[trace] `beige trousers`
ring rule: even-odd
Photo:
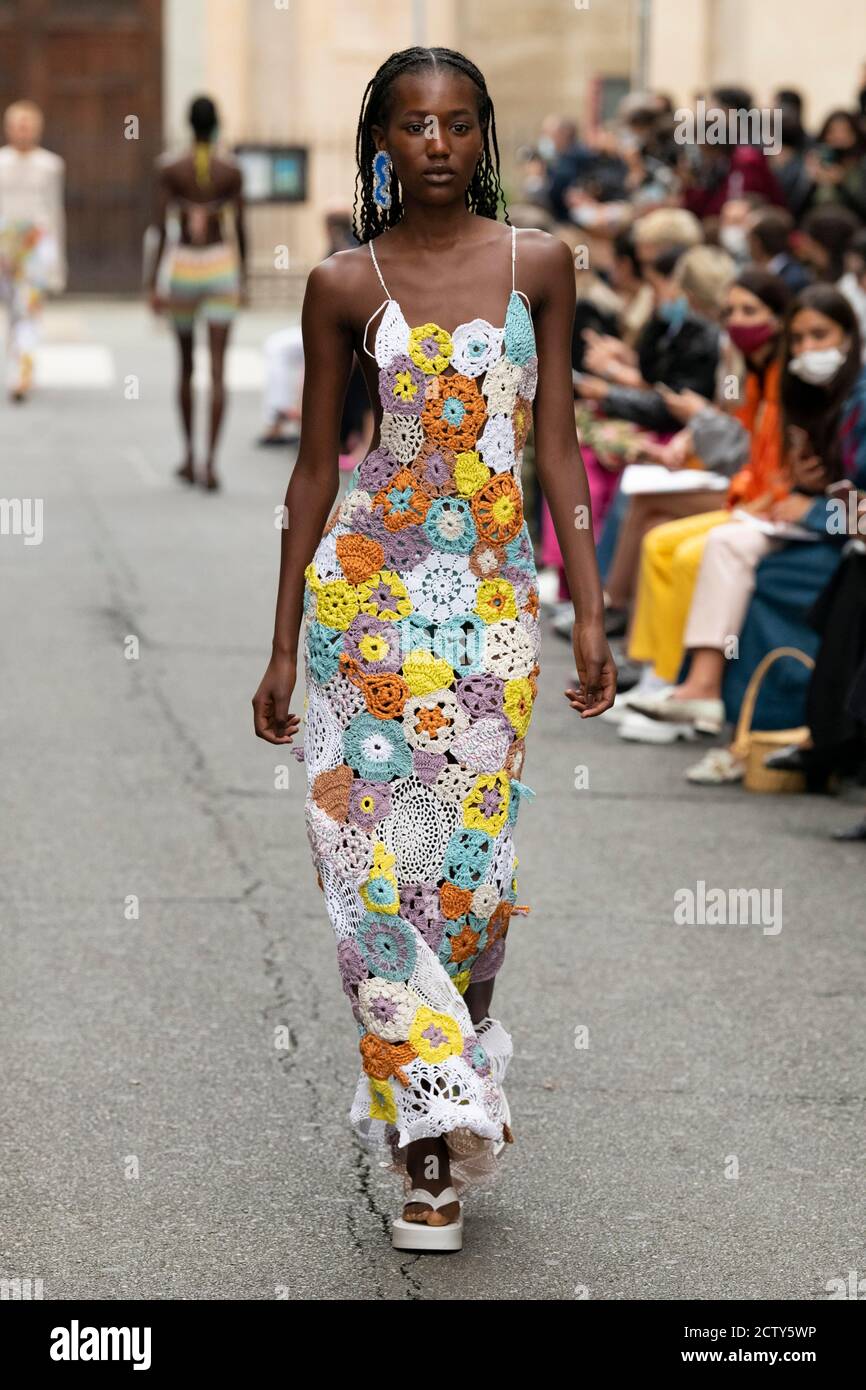
[[[780,547],[780,542],[767,536],[747,522],[733,520],[714,529],[707,535],[685,631],[685,645],[687,649],[709,648],[724,651],[730,638],[740,635],[755,585],[755,572],[760,561]]]

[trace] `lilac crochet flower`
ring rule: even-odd
[[[470,676],[458,681],[456,689],[458,700],[472,717],[478,717],[489,714],[500,714],[503,707],[504,680],[492,674],[484,673]]]
[[[400,464],[386,447],[380,446],[363,460],[359,466],[359,479],[361,488],[365,491],[371,493],[377,493],[389,482],[400,469]]]
[[[472,983],[484,982],[493,978],[501,968],[504,958],[506,941],[502,937],[492,943],[478,958],[472,968],[470,977]]]
[[[444,922],[441,914],[438,889],[434,883],[405,884],[401,890],[401,911],[405,919],[412,923],[432,951],[438,952],[444,930]]]
[[[344,992],[351,998],[358,984],[368,976],[368,970],[354,941],[346,939],[340,942],[337,949],[339,967]]]
[[[429,556],[433,548],[432,541],[422,526],[410,525],[395,531],[389,531],[383,527],[381,535],[376,534],[385,551],[385,567],[402,572],[413,568]]]
[[[446,758],[444,754],[429,750],[416,748],[413,752],[413,764],[415,773],[419,780],[428,785],[432,785],[435,781],[446,762]]]
[[[383,409],[397,414],[420,415],[424,405],[426,381],[425,375],[407,355],[396,355],[390,364],[379,373],[379,391]]]
[[[432,446],[422,450],[413,466],[421,486],[435,492],[442,488],[449,487],[453,480],[454,458],[453,450]]]
[[[354,619],[343,636],[343,650],[357,661],[363,670],[373,673],[399,671],[402,660],[399,635],[393,622],[380,620],[373,615],[362,613]]]
[[[374,783],[361,778],[354,778],[349,791],[349,805],[348,818],[350,822],[366,830],[370,830],[391,812],[391,783]]]

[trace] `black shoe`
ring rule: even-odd
[[[624,657],[617,661],[617,694],[623,694],[632,689],[639,683],[644,667],[639,663],[633,662]]]
[[[813,770],[807,754],[812,750],[805,749],[797,745],[790,745],[765,757],[764,766],[773,770],[796,772],[807,774]]]
[[[866,842],[866,819],[850,829],[834,832],[832,837],[835,841],[844,842]]]
[[[803,774],[806,782],[806,791],[811,794],[821,795],[831,793],[830,783],[834,775],[833,761],[826,753],[815,748],[792,745],[768,755],[764,760],[764,765],[769,769]]]

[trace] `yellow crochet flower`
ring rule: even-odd
[[[412,402],[418,391],[418,385],[413,379],[409,371],[398,371],[395,377],[392,392],[395,399],[404,402]]]
[[[433,322],[411,329],[409,336],[408,353],[413,362],[427,375],[438,375],[446,368],[455,348],[450,335]]]
[[[490,470],[475,450],[458,453],[455,464],[455,480],[458,493],[465,497],[471,496],[481,488],[489,479],[491,475]]]
[[[477,777],[469,794],[463,802],[463,823],[467,828],[480,830],[493,837],[498,836],[507,817],[510,803],[510,780],[504,772],[498,772],[494,774],[482,774]],[[497,802],[495,811],[488,809],[493,801]]]
[[[374,842],[373,864],[368,878],[359,889],[360,895],[368,911],[377,915],[396,915],[399,911],[399,896],[397,879],[393,871],[397,856],[389,853],[383,842]],[[370,894],[375,887],[375,897]]]
[[[470,982],[471,968],[466,968],[452,977],[452,982],[460,994],[464,994]]]
[[[459,1027],[455,1020],[446,1014],[437,1012],[424,1005],[418,1009],[409,1031],[408,1041],[423,1060],[429,1063],[440,1062],[450,1055],[459,1055],[463,1048],[463,1038]]]
[[[390,649],[389,644],[381,634],[375,633],[365,633],[358,642],[358,649],[364,660],[371,664],[379,662],[387,656]]]
[[[505,618],[516,619],[517,615],[516,601],[513,586],[506,580],[499,578],[484,580],[479,584],[476,599],[475,612],[488,623],[494,622]]]
[[[369,1118],[382,1120],[392,1123],[396,1123],[397,1113],[394,1097],[389,1083],[385,1080],[368,1077],[371,1099]]]
[[[317,593],[322,588],[322,584],[318,577],[314,563],[312,560],[305,569],[304,574],[307,583],[312,591]]]
[[[443,659],[434,657],[432,653],[422,648],[410,652],[403,661],[402,673],[412,695],[420,697],[450,686],[455,678],[453,668]]]
[[[319,586],[317,590],[317,602],[316,613],[318,621],[324,626],[345,631],[357,615],[359,608],[358,591],[345,580],[335,580]]]
[[[357,592],[360,602],[360,611],[381,619],[395,621],[411,612],[413,606],[406,587],[398,574],[386,569],[380,569],[367,580],[357,586]]]
[[[503,705],[505,714],[520,737],[525,735],[530,721],[533,698],[529,680],[523,676],[505,682]]]

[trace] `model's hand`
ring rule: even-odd
[[[572,707],[584,718],[597,716],[613,705],[616,691],[617,669],[604,633],[603,621],[599,620],[590,624],[575,623],[573,631],[573,647],[577,672],[580,682],[580,689],[568,688],[564,693]]]
[[[148,301],[150,309],[155,315],[159,315],[163,311],[164,305],[164,301],[156,288],[151,288],[148,293]]]
[[[252,701],[254,716],[254,728],[257,736],[273,744],[291,744],[300,727],[299,716],[289,713],[289,704],[296,680],[296,659],[287,656],[274,654]]]

